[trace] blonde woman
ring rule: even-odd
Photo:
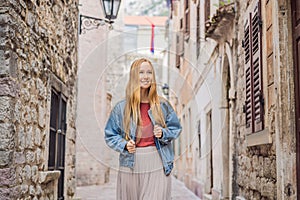
[[[119,163],[120,167],[117,180],[117,199],[120,200],[164,200],[171,199],[171,177],[169,176],[173,168],[174,154],[172,146],[172,141],[178,137],[181,131],[181,126],[177,116],[171,105],[164,99],[158,96],[157,92],[154,69],[149,59],[141,58],[132,63],[130,71],[130,76],[126,91],[126,99],[116,104],[111,113],[105,128],[105,140],[108,146],[116,151],[120,152]]]

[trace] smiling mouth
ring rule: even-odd
[[[149,81],[141,81],[141,83],[145,84],[149,84],[151,82]]]

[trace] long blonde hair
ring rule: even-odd
[[[166,127],[165,121],[163,115],[160,105],[160,99],[157,93],[155,74],[154,69],[152,64],[147,58],[141,58],[134,61],[131,66],[129,80],[126,89],[126,103],[124,113],[123,126],[125,133],[125,139],[127,140],[131,139],[129,135],[130,135],[130,124],[131,118],[138,128],[141,124],[140,105],[140,83],[139,72],[141,64],[145,62],[149,63],[152,69],[153,78],[150,86],[148,90],[148,96],[151,110],[156,124],[157,124],[163,127]],[[136,138],[139,140],[139,137]]]

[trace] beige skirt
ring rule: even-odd
[[[157,150],[155,146],[151,146],[147,147],[141,147],[136,149],[135,158],[135,163],[134,170],[126,167],[120,167],[118,174],[117,181],[117,200],[167,200],[171,199],[171,177],[164,174],[162,162]]]

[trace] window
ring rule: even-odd
[[[197,41],[196,46],[196,50],[197,58],[199,57],[200,51],[200,2],[199,5],[197,7],[196,12],[197,16],[196,21],[197,19],[196,25],[197,23],[196,32],[196,38],[197,39],[196,43]]]
[[[198,120],[197,127],[198,142],[198,155],[200,159],[201,157],[201,122],[202,121]]]
[[[246,134],[253,133],[263,130],[264,126],[264,101],[263,97],[262,74],[262,45],[261,36],[262,32],[260,6],[260,1],[258,1],[255,6],[253,10],[251,10],[247,19],[244,25],[244,36],[243,45],[245,52],[245,61],[244,59],[245,67],[246,89],[246,98],[244,110],[245,114],[246,124]]]
[[[189,39],[190,29],[190,13],[189,4],[189,0],[185,0],[185,18],[184,16],[185,24],[185,30],[184,28],[185,38],[186,40]]]
[[[210,0],[205,0],[205,4],[204,9],[205,9],[204,18],[205,16],[204,20],[205,22],[209,20],[210,18]]]
[[[176,67],[179,68],[180,68],[181,62],[180,57],[183,56],[184,52],[184,46],[183,42],[184,43],[183,33],[184,32],[180,31],[176,33]]]
[[[64,180],[65,158],[65,153],[66,131],[66,98],[60,93],[53,89],[52,88],[51,95],[51,101],[50,120],[50,124],[49,145],[49,149],[48,170],[59,170],[61,173],[60,177],[58,181],[58,199],[64,199]]]

